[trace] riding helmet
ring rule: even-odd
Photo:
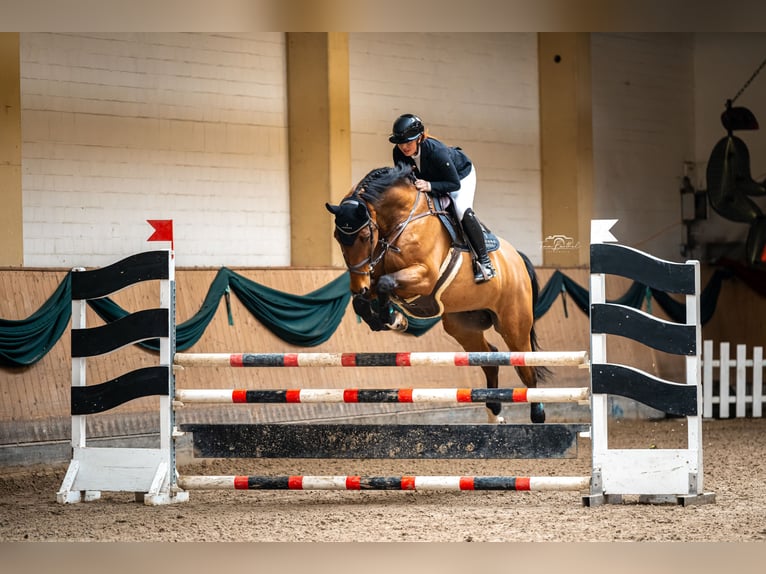
[[[392,133],[389,138],[389,142],[396,144],[408,142],[416,139],[424,133],[424,126],[422,120],[417,116],[413,114],[405,114],[398,117],[393,124]]]

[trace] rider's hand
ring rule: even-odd
[[[420,179],[416,179],[414,183],[416,188],[420,191],[431,191],[431,185],[428,181]]]

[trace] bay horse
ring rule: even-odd
[[[497,274],[492,280],[475,284],[471,253],[456,243],[441,218],[447,213],[431,194],[416,190],[410,166],[400,164],[395,167],[378,168],[369,173],[336,205],[326,203],[326,209],[335,216],[334,238],[339,242],[350,277],[350,288],[355,312],[374,330],[406,330],[407,318],[394,305],[412,317],[428,318],[441,316],[443,329],[468,352],[494,352],[498,349],[486,340],[483,332],[493,326],[511,351],[528,352],[538,349],[534,326],[534,308],[539,288],[535,270],[529,259],[501,238],[497,238],[498,248],[489,253]],[[549,371],[543,367],[517,366],[516,371],[524,384],[532,389]],[[499,366],[482,366],[487,388],[498,388]],[[502,422],[500,402],[487,402],[488,422]],[[543,403],[530,403],[531,422],[542,423],[545,419]]]

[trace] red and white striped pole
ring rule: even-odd
[[[276,390],[246,389],[177,389],[175,395],[176,400],[183,403],[228,403],[243,404],[266,403],[458,403],[478,403],[492,401],[511,403],[539,402],[550,403],[581,402],[589,400],[589,389],[585,387],[563,388],[525,388],[492,389],[469,388],[433,389],[298,389]]]
[[[238,353],[234,354],[218,353],[176,353],[174,363],[179,366],[186,367],[198,366],[221,367],[373,367],[450,366],[588,366],[588,351],[549,352],[414,352],[392,353]]]
[[[421,491],[427,490],[468,491],[492,490],[499,491],[584,491],[590,487],[590,477],[514,477],[492,476],[406,476],[384,477],[342,476],[308,476],[294,475],[269,477],[265,476],[251,476],[229,475],[227,476],[179,476],[178,481],[179,487],[185,490],[375,490],[398,490]]]

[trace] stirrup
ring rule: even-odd
[[[478,260],[474,262],[474,278],[476,283],[482,283],[490,280],[495,277],[496,273],[490,261],[483,263]]]

